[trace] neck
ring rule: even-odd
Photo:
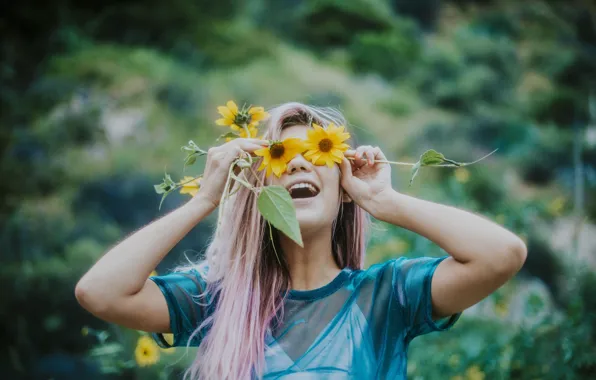
[[[304,247],[300,247],[284,235],[280,233],[280,244],[288,263],[291,279],[291,288],[295,290],[312,290],[323,286],[329,283],[338,275],[341,270],[336,264],[332,254],[331,225],[327,228],[308,234],[303,234]]]

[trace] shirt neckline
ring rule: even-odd
[[[349,276],[351,270],[348,268],[343,268],[333,280],[327,284],[321,287],[315,289],[307,290],[298,290],[290,289],[287,294],[287,299],[298,300],[312,300],[325,297],[333,293],[343,286],[344,282]]]

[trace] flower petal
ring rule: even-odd
[[[248,112],[249,115],[253,115],[259,113],[264,113],[264,108],[262,107],[251,107]]]
[[[269,148],[267,147],[263,147],[265,148],[261,148],[254,151],[254,154],[258,156],[270,158],[271,157]]]
[[[228,126],[232,124],[233,122],[234,121],[226,118],[221,118],[216,120],[216,124],[222,126]]]
[[[235,115],[226,107],[224,106],[221,106],[217,107],[218,111],[223,117],[228,119],[233,120],[235,119]]]
[[[256,122],[266,119],[269,115],[268,113],[264,112],[258,112],[251,115],[251,121]]]
[[[226,105],[229,110],[235,115],[239,114],[238,113],[238,108],[235,102],[231,100],[229,101],[228,101]]]

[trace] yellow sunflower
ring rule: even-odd
[[[266,175],[270,176],[272,172],[278,177],[287,169],[287,163],[293,159],[298,154],[304,151],[304,144],[303,140],[296,138],[289,138],[282,141],[272,141],[268,147],[262,148],[255,151],[255,155],[263,157],[259,170],[266,169]]]
[[[200,177],[196,178],[193,182],[193,177],[189,176],[185,176],[179,183],[183,185],[180,189],[180,194],[189,194],[194,197],[196,195],[200,188],[200,182],[201,178]]]
[[[308,137],[304,147],[307,151],[303,156],[316,165],[326,165],[331,168],[336,163],[340,164],[344,156],[344,152],[349,148],[349,145],[343,142],[350,138],[350,134],[344,131],[344,126],[336,126],[331,122],[325,130],[319,125],[312,123],[313,128],[307,131]]]
[[[244,129],[243,126],[246,125],[249,129],[258,126],[260,121],[264,120],[269,116],[267,112],[265,112],[263,107],[252,107],[240,109],[238,107],[234,101],[230,100],[226,104],[225,106],[220,106],[217,108],[222,118],[216,120],[216,124],[222,126],[229,126],[235,131],[240,131]]]
[[[151,337],[144,335],[138,339],[137,345],[135,349],[135,358],[138,365],[142,367],[153,365],[159,361],[160,353],[159,346],[155,343]]]

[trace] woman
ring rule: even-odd
[[[526,258],[526,246],[517,236],[492,222],[468,212],[403,195],[392,188],[390,165],[374,161],[387,159],[378,147],[363,146],[347,151],[340,165],[315,165],[300,153],[293,157],[280,177],[259,175],[268,183],[286,187],[293,197],[304,245],[300,247],[283,234],[273,230],[273,244],[268,226],[258,212],[254,194],[243,187],[227,201],[224,213],[206,253],[206,260],[168,275],[147,278],[169,251],[198,223],[218,207],[230,164],[243,152],[253,153],[268,145],[268,141],[256,139],[237,139],[209,150],[201,189],[189,202],[133,234],[105,254],[76,285],[76,296],[82,306],[101,319],[135,329],[151,332],[161,346],[169,346],[161,333],[174,333],[174,346],[199,345],[197,358],[186,374],[192,379],[305,378],[345,379],[406,379],[406,353],[410,341],[418,335],[450,328],[463,310],[485,298],[517,273]],[[405,228],[432,240],[450,255],[440,258],[392,259],[363,270],[367,214],[379,220]],[[323,126],[345,124],[339,113],[291,102],[271,110],[265,138],[269,140],[305,139],[314,122]]]

